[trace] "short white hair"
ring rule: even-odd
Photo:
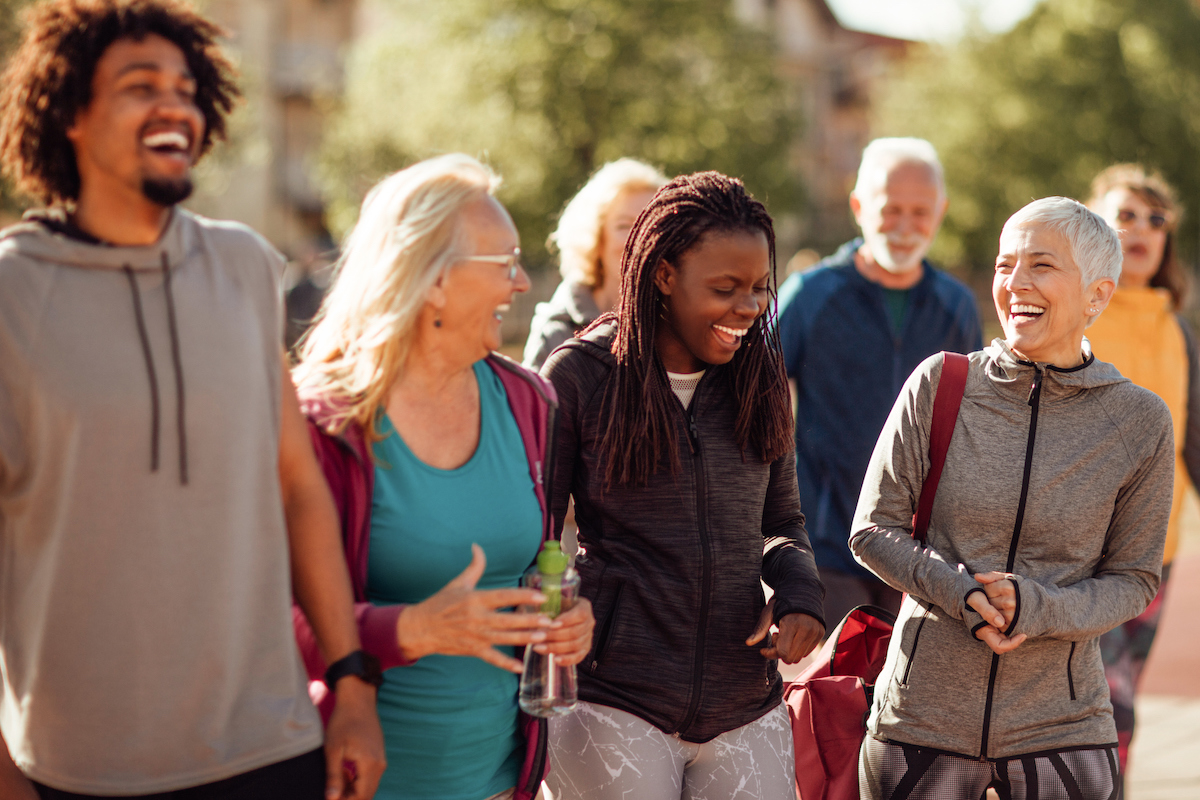
[[[864,148],[854,189],[855,195],[864,196],[879,189],[888,172],[897,165],[910,163],[926,165],[932,171],[941,194],[945,196],[944,172],[936,151],[932,144],[923,139],[910,137],[890,137],[874,139]]]
[[[1078,201],[1066,197],[1056,196],[1033,201],[1014,213],[1005,224],[1003,228],[1041,226],[1060,233],[1067,239],[1073,259],[1080,270],[1083,286],[1087,287],[1097,280],[1110,279],[1116,283],[1120,276],[1123,256],[1118,234],[1097,214]]]
[[[560,251],[560,271],[565,281],[598,288],[604,279],[600,264],[600,239],[604,220],[612,206],[621,193],[628,190],[655,192],[669,181],[661,171],[643,162],[630,158],[622,158],[602,166],[569,202],[563,211],[556,229],[549,237],[548,243]]]

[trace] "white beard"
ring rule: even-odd
[[[932,242],[916,234],[903,235],[872,233],[863,232],[864,240],[875,262],[890,273],[897,274],[909,272],[919,267]],[[916,249],[902,255],[894,254],[891,249],[892,244],[900,246],[915,246]]]

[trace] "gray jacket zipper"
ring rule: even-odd
[[[1040,403],[1040,397],[1044,374],[1043,368],[1035,364],[1035,375],[1027,403],[1031,406],[1031,413],[1020,497],[1005,571],[1011,573],[1014,565],[1027,502]],[[992,656],[984,714],[979,759],[987,760],[988,746],[996,680],[1000,657],[997,653]]]

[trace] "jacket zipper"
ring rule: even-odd
[[[1039,411],[1044,370],[1035,364],[1035,375],[1027,401],[1031,411],[1020,497],[1005,570],[1011,573],[1013,569],[1027,502]],[[993,653],[985,705],[979,758],[986,761],[988,747],[995,686],[1000,656]]]
[[[702,687],[707,620],[709,613],[711,589],[711,551],[706,522],[706,479],[698,429],[693,412],[689,410],[687,414],[689,438],[695,465],[696,481],[696,503],[698,531],[702,549],[701,595],[694,663],[692,698],[678,732],[682,733],[691,726],[698,711]]]

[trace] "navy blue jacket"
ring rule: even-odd
[[[899,336],[895,335],[889,321],[882,288],[861,275],[854,266],[854,255],[863,242],[856,238],[810,270],[788,278],[778,292],[778,324],[788,375],[797,383],[798,409],[796,424],[797,476],[816,564],[867,578],[871,575],[854,560],[847,545],[851,522],[871,453],[903,383],[927,356],[943,350],[968,353],[982,348],[980,321],[974,297],[966,285],[925,263],[922,279],[912,288]]]

